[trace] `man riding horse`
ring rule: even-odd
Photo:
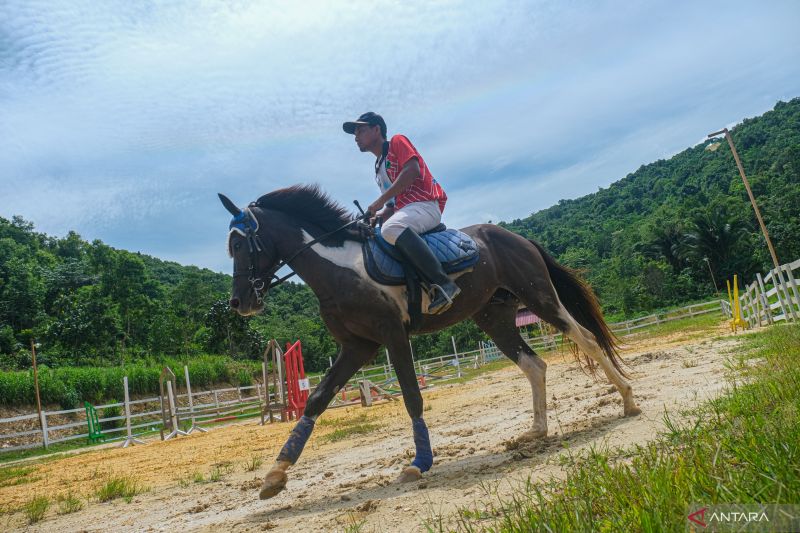
[[[343,128],[346,133],[355,135],[355,141],[361,152],[371,152],[376,156],[375,167],[375,179],[382,193],[369,207],[367,212],[373,214],[375,222],[382,220],[381,233],[383,239],[397,248],[403,255],[429,282],[431,302],[427,310],[428,314],[437,314],[447,310],[461,290],[455,282],[449,278],[429,247],[419,235],[432,229],[440,224],[447,197],[442,187],[432,176],[424,160],[408,138],[399,134],[387,141],[387,129],[384,119],[373,111],[362,114],[356,121],[343,123]]]
[[[415,321],[408,305],[412,300],[410,287],[387,280],[372,270],[377,236],[367,239],[352,227],[359,221],[315,186],[298,185],[269,192],[242,209],[220,193],[220,200],[233,217],[229,225],[228,250],[234,261],[230,307],[245,316],[264,311],[268,290],[293,274],[278,279],[277,271],[286,265],[305,281],[318,299],[320,317],[339,346],[338,355],[308,399],[306,407],[264,480],[259,497],[272,498],[286,487],[288,469],[297,462],[314,429],[315,423],[336,395],[363,365],[375,358],[380,347],[386,347],[411,421],[415,451],[414,460],[402,469],[398,482],[416,481],[433,466],[433,452],[409,341],[409,335],[431,333],[470,318],[520,368],[532,386],[533,426],[516,438],[520,441],[544,438],[548,431],[545,361],[526,343],[516,326],[517,309],[526,307],[570,338],[591,363],[599,366],[621,395],[624,417],[640,414],[617,352],[616,339],[604,319],[593,291],[574,271],[557,263],[539,244],[496,225],[484,224],[424,236],[428,239],[450,233],[459,247],[473,250],[479,260],[442,268],[418,235],[438,225],[446,197],[414,147],[400,134],[387,141],[384,121],[372,112],[344,125],[345,131],[355,134],[360,149],[375,154],[382,193],[367,211],[374,214],[393,198],[394,209],[382,210],[384,239],[392,242],[436,289],[430,311]],[[444,274],[445,268],[458,280],[458,286]],[[451,299],[461,292],[455,303]]]

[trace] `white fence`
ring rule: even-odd
[[[36,413],[0,419],[0,452],[14,451],[72,441],[89,437],[85,407],[74,409],[50,411],[43,410],[41,416]],[[261,383],[255,385],[196,392],[191,393],[193,407],[189,407],[189,396],[185,393],[176,395],[175,399],[179,420],[186,421],[193,419],[199,424],[246,415],[260,414],[264,391]],[[162,408],[166,407],[162,402],[166,398],[157,396],[124,402],[112,403],[95,406],[106,443],[165,429],[162,417]],[[16,426],[30,426],[22,431],[2,432],[11,425]]]
[[[41,420],[37,413],[0,419],[0,452],[24,449],[89,438],[85,408],[42,412]],[[175,399],[178,417],[181,422],[208,423],[239,417],[260,415],[264,401],[275,402],[275,391],[266,390],[260,382],[250,386],[191,392],[191,403],[186,393],[176,394]],[[99,416],[100,425],[116,422],[118,426],[102,430],[107,442],[119,440],[149,432],[166,430],[162,417],[166,398],[154,397],[129,401],[126,409],[125,401],[95,406],[99,415],[111,409],[120,410],[121,415]],[[425,376],[428,382],[438,379],[461,378],[463,369],[477,368],[502,357],[502,354],[492,342],[480,342],[477,350],[459,352],[453,338],[454,353],[427,359],[415,359],[414,364],[418,376]],[[616,334],[630,334],[643,328],[672,321],[726,310],[727,302],[714,300],[609,325]],[[366,379],[392,392],[399,392],[391,363],[362,368],[347,384],[356,389],[360,380]],[[562,334],[524,337],[532,349],[541,351],[556,348],[562,340]],[[21,425],[29,426],[22,431],[3,433],[4,427]],[[320,383],[322,375],[308,377],[312,390]],[[330,406],[335,407],[341,404],[337,396]],[[29,442],[19,443],[20,438]]]
[[[742,319],[751,327],[768,325],[783,321],[797,321],[800,317],[800,286],[795,275],[794,271],[800,269],[800,259],[771,270],[765,275],[757,274],[755,281],[743,288],[739,296],[740,307],[742,312]],[[726,305],[728,316],[731,316],[730,306]]]

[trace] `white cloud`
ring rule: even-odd
[[[350,137],[341,132],[341,122],[369,109],[384,113],[391,131],[409,134],[449,193],[446,221],[452,225],[523,217],[562,198],[590,193],[655,158],[669,156],[716,128],[768,110],[777,99],[800,94],[799,35],[794,29],[800,10],[798,3],[620,3],[410,2],[290,3],[189,1],[156,3],[8,0],[0,4],[0,138],[0,213],[24,215],[50,234],[64,234],[71,229],[117,246],[215,266],[226,219],[213,194],[222,190],[242,204],[269,190],[295,182],[318,182],[343,204],[375,199],[370,156],[358,153]],[[178,211],[183,225],[157,235],[160,223]],[[189,240],[186,226],[200,228]]]

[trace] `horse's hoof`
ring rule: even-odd
[[[275,470],[268,473],[261,488],[259,495],[261,500],[268,499],[276,495],[284,489],[288,480],[287,474],[281,470]]]
[[[422,478],[422,474],[419,468],[414,466],[409,466],[404,468],[402,472],[397,481],[400,483],[406,483],[416,481]]]
[[[519,443],[529,442],[541,439],[547,436],[547,429],[539,430],[532,429],[528,431],[517,437],[516,441]]]
[[[640,408],[634,405],[635,406],[629,407],[624,409],[624,416],[627,417],[631,417],[639,415],[642,412]]]

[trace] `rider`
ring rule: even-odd
[[[384,119],[376,113],[366,112],[355,121],[343,123],[343,128],[346,133],[355,135],[355,140],[361,152],[371,152],[376,156],[375,177],[382,194],[369,207],[367,212],[382,220],[381,235],[386,241],[395,246],[414,267],[428,280],[433,292],[428,310],[428,314],[438,314],[448,309],[461,290],[444,272],[440,263],[423,239],[418,235],[439,226],[447,198],[446,193],[430,173],[421,155],[406,137],[398,134],[387,140],[387,129]]]

